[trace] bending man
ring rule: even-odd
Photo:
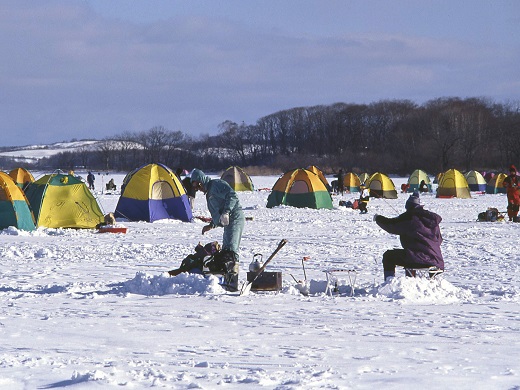
[[[239,248],[245,222],[245,218],[237,196],[235,192],[226,181],[219,179],[211,179],[200,170],[194,169],[191,175],[191,184],[196,191],[201,191],[206,195],[207,205],[212,217],[211,222],[203,227],[202,234],[204,234],[210,230],[217,227],[224,227],[224,231],[221,252],[224,257],[223,261],[226,265],[228,273],[234,273],[232,282],[238,281],[238,266],[232,271],[230,262],[233,262],[234,267],[239,260]]]

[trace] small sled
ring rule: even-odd
[[[126,234],[128,229],[126,228],[128,227],[114,226],[102,226],[98,228],[98,232],[101,233],[121,233]]]

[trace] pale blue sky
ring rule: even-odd
[[[78,138],[102,138],[128,131],[143,131],[158,126],[191,134],[216,133],[219,124],[226,120],[253,124],[261,117],[283,109],[340,102],[368,103],[384,99],[410,99],[420,104],[438,97],[487,97],[498,102],[518,101],[520,85],[520,0],[394,1],[264,0],[260,1],[172,0],[2,0],[0,4],[0,118],[1,146],[53,142]]]

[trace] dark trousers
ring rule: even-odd
[[[385,279],[390,276],[395,276],[395,270],[396,264],[405,268],[425,268],[430,266],[420,263],[410,262],[405,259],[405,249],[391,249],[393,250],[388,250],[384,253],[382,263],[383,261],[384,275]]]
[[[508,202],[507,211],[509,219],[511,220],[518,215],[518,214],[520,207],[519,205],[511,202]]]

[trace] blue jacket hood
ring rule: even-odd
[[[191,182],[196,181],[202,183],[202,184],[206,190],[207,189],[207,185],[211,180],[210,176],[205,175],[202,171],[198,169],[194,169],[192,172],[191,177]]]

